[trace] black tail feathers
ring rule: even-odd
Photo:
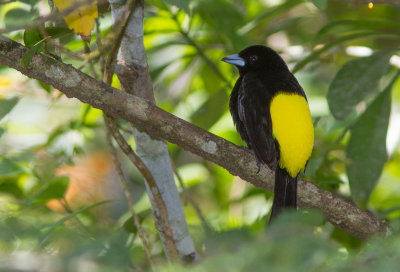
[[[275,176],[275,180],[274,197],[273,204],[269,221],[270,222],[278,215],[283,208],[290,208],[295,209],[297,206],[297,176],[293,178],[288,173],[285,169],[283,169],[278,165],[276,169]]]

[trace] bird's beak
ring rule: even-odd
[[[238,54],[234,54],[223,58],[222,61],[232,64],[236,66],[241,67],[245,66],[245,62],[243,58],[241,58]]]

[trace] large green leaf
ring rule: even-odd
[[[41,42],[40,42],[34,46],[27,51],[23,56],[20,61],[21,66],[26,67],[28,67],[34,55],[43,47],[43,43]]]
[[[20,8],[14,8],[16,9],[11,9],[5,14],[4,19],[5,24],[7,29],[16,29],[23,28],[30,24],[34,19],[34,18],[38,16],[38,11],[35,9],[28,10]]]
[[[346,167],[353,199],[362,207],[365,208],[368,202],[370,196],[382,172],[383,166],[387,159],[386,148],[386,138],[391,106],[391,90],[392,84],[390,84],[373,102],[365,111],[351,129],[351,137],[346,150],[346,154],[349,161]]]
[[[326,2],[328,1],[324,0],[309,0],[307,1],[311,2],[317,7],[322,10],[324,10],[326,7]]]
[[[0,159],[0,177],[6,177],[4,178],[14,177],[19,175],[25,173],[24,169],[16,163],[13,161],[5,158],[1,158],[3,159]]]
[[[30,47],[32,47],[41,42],[43,38],[42,37],[39,29],[37,28],[29,28],[24,31],[24,33],[23,37],[25,46]]]
[[[334,21],[324,26],[320,29],[316,35],[317,40],[318,39],[324,36],[335,33],[340,34],[350,31],[359,30],[368,30],[386,28],[384,29],[393,28],[397,29],[400,28],[400,22],[391,20],[383,19],[364,19],[360,20],[346,20]]]
[[[19,98],[15,97],[8,99],[0,99],[0,120],[6,115],[10,112],[17,103],[19,100]]]
[[[35,203],[44,202],[45,202],[51,199],[63,198],[68,188],[69,182],[69,177],[67,176],[59,176],[54,178],[47,184],[35,195],[33,200]]]
[[[183,10],[184,12],[189,13],[189,0],[166,0],[165,2],[169,4],[169,5],[173,5]]]
[[[329,87],[327,97],[330,110],[334,117],[338,119],[345,119],[358,103],[360,102],[368,95],[376,92],[379,81],[386,72],[389,65],[389,58],[392,56],[393,52],[389,51],[378,52],[368,57],[360,58],[353,60],[349,62],[341,68],[334,78]]]
[[[224,43],[230,42],[234,51],[239,51],[248,46],[249,42],[246,36],[242,36],[237,30],[244,25],[245,21],[243,15],[240,11],[238,6],[233,3],[229,1],[223,0],[203,0],[199,1],[198,8],[198,13],[202,18],[202,20],[210,26],[215,34],[215,38]]]
[[[345,35],[340,37],[335,40],[325,44],[325,45],[320,48],[315,50],[310,54],[302,60],[296,64],[294,68],[292,69],[292,73],[296,73],[308,64],[318,58],[321,54],[325,52],[329,49],[347,42],[364,39],[368,38],[371,39],[383,39],[399,41],[399,35],[389,33],[372,31],[364,31],[362,32],[358,32]]]
[[[85,207],[74,212],[62,218],[54,223],[50,225],[44,226],[42,230],[43,233],[41,239],[41,243],[44,243],[50,233],[58,227],[62,225],[68,220],[76,216],[81,213],[86,211],[92,208],[105,204],[112,202],[111,200],[105,200]]]
[[[285,13],[294,7],[302,3],[302,1],[296,0],[289,0],[285,2],[283,2],[283,3],[273,7],[266,9],[260,13],[254,18],[249,21],[237,31],[240,35],[244,35],[252,30],[258,26],[262,25],[264,24],[263,20],[271,20],[271,18],[280,16],[281,15]]]
[[[207,101],[195,112],[193,114],[191,117],[192,122],[198,126],[202,128],[207,130],[217,122],[227,109],[224,105],[228,99],[227,95],[224,89],[220,89],[215,95],[211,95]]]

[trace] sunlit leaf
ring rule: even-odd
[[[386,138],[391,106],[391,90],[392,84],[381,93],[365,111],[351,129],[351,137],[346,150],[346,154],[349,161],[346,167],[353,199],[360,205],[365,208],[368,202],[370,196],[381,174],[384,164],[387,160],[386,147]]]
[[[344,65],[335,76],[329,87],[327,97],[330,110],[334,117],[338,119],[345,119],[358,103],[360,102],[368,95],[376,92],[379,81],[386,72],[389,65],[389,59],[393,54],[393,52],[388,52],[378,52],[369,57],[359,58],[351,61]]]

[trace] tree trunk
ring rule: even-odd
[[[183,208],[175,182],[167,146],[165,140],[151,138],[147,133],[134,129],[134,136],[136,143],[136,153],[146,165],[157,183],[157,187],[165,205],[168,215],[168,222],[171,229],[177,252],[181,260],[190,262],[196,259],[196,253],[192,239],[189,233]],[[136,8],[128,23],[124,36],[122,40],[117,59],[117,65],[115,71],[120,80],[124,91],[142,97],[151,102],[155,103],[153,88],[146,61],[146,55],[143,40],[143,1],[137,1]],[[163,231],[164,225],[158,221],[160,211],[155,204],[155,202],[152,190],[146,182],[146,189],[152,204],[152,208],[157,228],[164,246],[165,251],[169,256],[165,241],[165,234]],[[126,5],[126,1],[122,0],[110,0],[112,16],[114,23],[121,15]]]

